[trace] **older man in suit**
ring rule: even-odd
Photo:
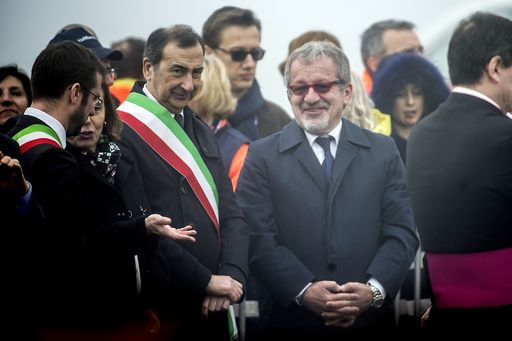
[[[175,277],[156,279],[156,285],[161,287],[164,296],[158,297],[161,304],[158,308],[163,320],[163,337],[170,339],[226,339],[235,334],[233,324],[228,324],[227,308],[242,298],[247,274],[248,236],[246,223],[236,202],[227,173],[222,165],[213,130],[186,106],[197,93],[200,84],[205,50],[202,40],[188,25],[175,25],[153,31],[148,38],[144,52],[143,71],[146,82],[136,82],[128,98],[117,110],[125,124],[121,141],[135,156],[138,162],[146,194],[152,211],[170,217],[174,226],[193,224],[198,233],[195,243],[184,245],[182,249],[172,248],[159,250],[162,261],[172,268],[183,268],[175,265],[171,255],[180,252],[180,264],[186,264],[188,281]]]
[[[447,330],[474,332],[479,330],[508,329],[512,316],[512,222],[512,122],[510,114],[512,110],[512,21],[488,13],[477,13],[460,22],[449,43],[448,60],[451,80],[454,87],[452,94],[445,103],[415,127],[409,139],[408,156],[408,176],[412,201],[420,238],[426,255],[434,303],[427,323],[433,331],[442,332]]]
[[[335,338],[347,333],[368,331],[373,327],[392,328],[391,303],[399,288],[418,248],[405,180],[405,171],[395,144],[390,138],[364,130],[341,118],[343,110],[351,98],[350,69],[348,60],[341,50],[330,42],[311,42],[295,50],[288,58],[285,71],[285,80],[288,85],[288,95],[296,120],[277,133],[252,144],[237,189],[240,204],[251,227],[250,269],[265,289],[260,311],[265,333],[321,339]]]

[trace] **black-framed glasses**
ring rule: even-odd
[[[289,85],[288,88],[294,95],[301,96],[305,95],[311,87],[318,94],[325,94],[329,92],[334,85],[343,85],[344,83],[339,79],[337,80],[324,82],[310,83],[303,83],[295,85]]]
[[[95,112],[99,112],[103,103],[103,100],[98,96],[88,89],[87,87],[83,86],[81,87],[94,97],[94,110]]]
[[[241,48],[235,48],[228,50],[218,47],[214,49],[216,49],[228,54],[230,54],[232,61],[238,62],[243,61],[247,58],[247,55],[251,55],[254,61],[258,61],[262,59],[263,59],[264,56],[266,51],[263,49],[259,48],[255,48],[248,50]]]

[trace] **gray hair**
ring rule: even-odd
[[[383,57],[385,52],[384,46],[382,41],[383,33],[388,30],[407,30],[411,31],[415,28],[414,24],[408,21],[390,19],[388,20],[380,21],[373,24],[362,33],[361,52],[362,60],[366,68],[368,68],[367,61],[370,56],[374,56]]]
[[[308,64],[321,57],[327,57],[331,59],[335,65],[337,70],[337,76],[344,84],[349,84],[351,80],[350,64],[348,59],[341,49],[332,43],[327,41],[311,41],[294,50],[287,59],[285,69],[284,76],[285,84],[288,85],[290,80],[290,67],[293,62],[298,59],[304,61]]]

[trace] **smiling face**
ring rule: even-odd
[[[309,87],[303,95],[297,95],[288,89],[288,98],[292,107],[297,124],[304,129],[314,135],[322,135],[327,133],[334,129],[341,119],[343,110],[347,103],[350,101],[352,88],[351,84],[345,85],[335,84],[331,86],[330,90],[324,93],[318,93],[313,87]],[[316,58],[310,64],[301,59],[297,59],[293,61],[290,67],[290,77],[289,86],[295,87],[307,84],[328,83],[337,80],[336,66],[330,58],[324,56]]]
[[[408,84],[399,91],[394,101],[393,108],[393,123],[404,128],[411,128],[419,121],[423,114],[424,108],[424,98],[423,93],[420,88],[412,84]]]
[[[174,42],[169,42],[163,50],[162,58],[158,65],[152,65],[146,57],[144,63],[143,69],[149,91],[157,100],[162,105],[173,114],[179,114],[183,109],[196,94],[201,83],[201,76],[203,69],[203,49],[199,43],[193,47],[181,48]]]
[[[2,126],[8,119],[23,114],[28,106],[28,98],[21,81],[16,77],[9,75],[0,82],[0,126]]]

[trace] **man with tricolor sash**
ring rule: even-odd
[[[23,264],[30,275],[30,287],[24,289],[23,296],[31,303],[26,314],[36,320],[39,338],[48,330],[73,327],[90,315],[94,297],[88,285],[93,280],[87,271],[85,251],[86,229],[80,194],[78,165],[72,155],[65,150],[66,136],[77,134],[89,115],[93,114],[98,105],[104,69],[97,57],[89,50],[73,42],[65,42],[50,45],[37,57],[32,70],[33,101],[8,135],[19,143],[21,155],[20,161],[26,176],[33,186],[32,194],[42,214],[36,223],[17,227],[24,244],[23,251],[30,259],[30,263]],[[26,322],[25,328],[30,329],[31,322]]]
[[[187,25],[176,25],[171,27],[156,29],[148,38],[144,52],[143,71],[146,82],[136,82],[126,101],[117,110],[125,124],[121,142],[134,153],[137,158],[145,189],[152,211],[172,218],[174,227],[192,224],[197,231],[196,243],[176,246],[183,248],[178,250],[160,249],[161,266],[172,268],[176,259],[170,256],[182,253],[181,261],[185,262],[193,280],[184,282],[179,280],[184,276],[173,276],[172,269],[168,278],[154,278],[162,290],[159,311],[162,322],[162,334],[176,339],[202,337],[227,340],[236,336],[236,326],[233,322],[230,305],[242,300],[247,273],[248,243],[248,230],[233,194],[227,172],[222,166],[215,138],[210,128],[186,106],[197,93],[203,68],[204,45],[200,37]]]

